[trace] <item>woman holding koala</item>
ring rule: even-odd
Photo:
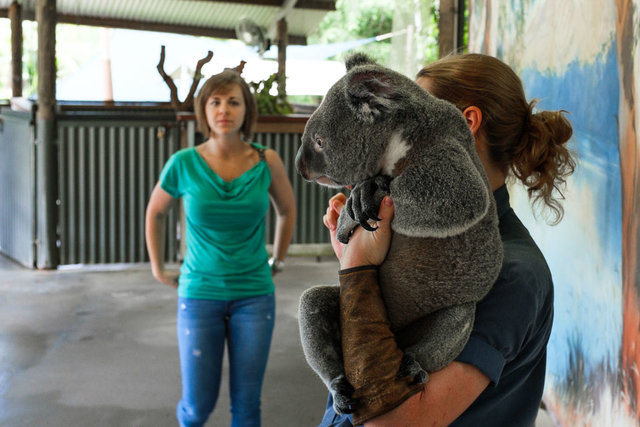
[[[467,345],[456,360],[442,370],[431,373],[423,389],[386,414],[365,422],[366,426],[408,426],[443,425],[466,426],[489,425],[493,426],[534,425],[544,386],[547,344],[553,320],[553,286],[550,272],[541,252],[510,206],[506,178],[516,178],[522,182],[533,202],[540,202],[554,214],[556,223],[562,218],[563,210],[554,193],[574,170],[575,162],[566,145],[572,134],[571,125],[561,111],[534,111],[535,100],[527,103],[521,81],[511,68],[496,58],[479,54],[465,54],[446,57],[426,66],[418,73],[417,83],[433,95],[451,102],[461,110],[474,137],[476,148],[489,179],[497,205],[504,258],[499,277],[488,295],[477,304],[474,327]],[[341,280],[348,275],[350,281],[372,282],[372,273],[383,261],[391,240],[390,223],[393,216],[393,201],[386,196],[380,207],[378,229],[371,233],[359,227],[345,246],[335,240],[337,218],[347,198],[340,193],[330,200],[324,220],[331,233],[332,243],[341,265]],[[351,416],[335,414],[331,394],[321,426],[352,426]]]
[[[198,127],[208,138],[203,144],[178,151],[167,162],[151,195],[146,214],[146,240],[154,278],[178,291],[177,327],[182,381],[182,398],[177,407],[177,417],[181,426],[203,426],[214,408],[218,397],[225,340],[228,344],[232,426],[260,426],[260,396],[274,325],[275,307],[273,275],[280,271],[292,236],[295,222],[295,205],[293,192],[282,162],[276,152],[260,145],[247,142],[252,135],[257,113],[256,102],[247,84],[236,70],[227,69],[208,79],[199,92],[195,105]],[[186,218],[186,253],[179,275],[164,269],[165,220],[168,212],[182,196]],[[273,257],[270,261],[265,246],[265,218],[270,200],[275,208],[276,224]]]

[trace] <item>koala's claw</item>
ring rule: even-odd
[[[398,378],[409,377],[414,377],[412,384],[425,384],[428,380],[428,374],[415,359],[414,357],[408,354],[404,354],[397,376]]]
[[[381,202],[384,196],[389,193],[389,185],[392,178],[388,176],[376,176],[378,177],[368,179],[354,186],[339,218],[336,239],[342,243],[347,244],[354,229],[359,225],[369,231],[375,231],[378,227],[373,227],[368,223],[369,219],[381,221],[377,214]]]
[[[376,177],[368,179],[354,186],[345,207],[350,218],[368,231],[375,231],[378,227],[373,227],[368,223],[369,219],[380,221],[378,214],[379,205],[385,195],[389,193],[389,185],[391,181],[391,177],[385,176],[376,176]]]
[[[374,231],[378,229],[377,225],[376,227],[371,227],[367,221],[361,221],[360,224],[365,230],[370,231]]]
[[[343,374],[330,381],[329,388],[333,398],[333,407],[336,413],[341,414],[348,414],[353,413],[356,401],[352,397],[354,389]]]
[[[368,218],[377,218],[377,213],[371,216],[368,211],[363,211],[361,198],[356,195],[355,198],[352,192],[352,195],[347,201],[345,208],[348,214],[351,219],[359,224],[366,230],[371,231],[375,231],[378,227],[372,227],[368,222]]]

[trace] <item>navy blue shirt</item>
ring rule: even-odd
[[[550,272],[544,257],[526,229],[510,206],[507,186],[502,186],[494,192],[498,210],[500,233],[504,249],[504,260],[498,279],[486,297],[477,304],[474,328],[467,344],[456,360],[478,367],[490,380],[490,384],[464,413],[450,425],[457,427],[466,426],[534,426],[544,386],[546,363],[546,347],[551,330],[553,315],[553,286]],[[351,416],[339,416],[333,410],[330,394],[321,427],[352,427]]]

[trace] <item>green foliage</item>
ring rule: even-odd
[[[462,45],[462,51],[466,53],[467,51],[468,53],[468,46],[469,24],[469,1],[465,0],[464,5],[465,9],[464,10],[463,36]]]
[[[308,37],[309,44],[320,44],[342,42],[372,37],[392,32],[393,16],[393,10],[389,6],[389,1],[377,0],[338,0],[336,4],[336,11],[328,13],[318,27],[317,31]],[[383,64],[387,62],[391,48],[391,43],[390,39],[379,41],[356,49],[367,54]],[[344,60],[345,54],[341,54],[332,59]]]
[[[367,44],[332,58],[342,62],[348,55],[357,51],[365,53],[381,64],[406,72],[398,62],[417,61],[422,65],[437,59],[438,53],[437,33],[439,0],[337,0],[336,11],[327,14],[314,33],[307,38],[310,44],[336,43],[367,38],[395,32],[395,36]],[[406,58],[405,47],[410,44],[414,46],[410,58]],[[412,37],[411,43],[407,43],[407,37]],[[412,68],[409,73],[413,74],[416,70]]]
[[[274,73],[265,80],[257,82],[252,82],[248,83],[257,101],[259,115],[284,115],[293,113],[293,109],[289,103],[285,94],[278,93],[277,95],[272,95],[271,93],[274,83],[277,84],[278,74]]]
[[[438,59],[439,53],[439,46],[438,42],[439,36],[439,22],[440,16],[439,5],[439,1],[435,0],[431,5],[428,12],[430,30],[431,28],[431,33],[428,37],[428,41],[424,47],[424,57],[425,59],[424,64],[432,62]],[[469,11],[465,9],[465,14]],[[465,20],[465,30],[467,23]],[[465,40],[466,42],[466,35]]]
[[[287,100],[291,103],[301,104],[314,105],[319,105],[321,102],[323,97],[319,95],[287,95]]]
[[[32,50],[26,52],[23,56],[23,95],[26,97],[30,97],[36,95],[37,91],[38,80],[37,69],[37,51],[30,51]]]
[[[375,37],[379,35],[388,33],[392,31],[393,15],[388,9],[379,5],[375,5],[370,9],[366,9],[360,10],[360,14],[355,24],[356,26],[352,30],[352,34],[361,38]]]
[[[57,78],[63,78],[75,72],[95,58],[100,52],[100,28],[65,24],[57,24],[56,29],[56,60]],[[22,24],[23,36],[23,85],[22,92],[24,97],[31,97],[37,94],[37,26],[35,22],[24,20]],[[9,98],[11,94],[10,70],[11,66],[11,41],[10,20],[0,18],[0,42],[7,49],[0,49],[0,98]]]

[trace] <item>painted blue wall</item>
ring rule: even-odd
[[[567,356],[579,354],[584,361],[586,377],[604,371],[615,372],[618,368],[621,345],[622,315],[621,288],[621,254],[622,244],[620,163],[617,125],[619,90],[616,47],[613,43],[590,64],[571,63],[562,74],[526,68],[520,72],[528,98],[539,98],[538,109],[567,110],[574,129],[571,147],[578,155],[578,166],[568,184],[566,211],[563,223],[551,228],[534,219],[522,202],[516,209],[545,254],[553,274],[555,286],[555,320],[549,346],[548,373],[557,382],[570,376],[572,358]]]

